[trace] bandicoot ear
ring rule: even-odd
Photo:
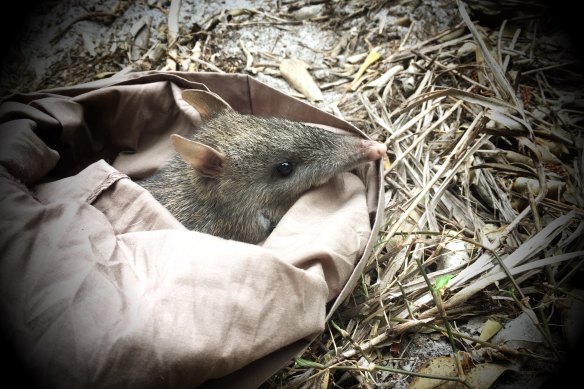
[[[211,92],[200,90],[191,89],[189,90],[183,90],[182,95],[183,99],[198,111],[202,119],[206,118],[211,114],[226,109],[230,110],[232,109],[227,102],[226,102],[217,95]]]
[[[201,175],[209,177],[215,177],[219,175],[223,172],[225,158],[223,154],[211,147],[199,142],[192,141],[174,133],[171,137],[171,141],[175,149],[183,160],[189,164],[201,174]]]

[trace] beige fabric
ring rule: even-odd
[[[230,75],[150,72],[28,95],[12,95],[0,105],[0,241],[1,308],[7,332],[44,386],[73,387],[194,387],[203,383],[210,387],[256,387],[310,342],[324,327],[328,302],[337,306],[350,290],[363,261],[354,266],[370,249],[380,222],[379,166],[371,164],[366,185],[356,175],[345,173],[341,190],[330,184],[313,190],[299,200],[260,247],[185,230],[150,194],[130,179],[146,176],[162,165],[172,153],[167,138],[172,133],[188,134],[199,123],[198,113],[180,98],[181,89],[208,88],[241,112],[281,116],[357,132],[351,125],[277,92],[246,76]],[[373,233],[369,215],[374,215]]]

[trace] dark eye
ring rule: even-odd
[[[277,174],[281,177],[286,177],[290,175],[293,171],[294,169],[292,162],[288,161],[284,161],[276,165],[275,169]]]

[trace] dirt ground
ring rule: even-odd
[[[4,14],[4,21],[17,16],[17,27],[3,26],[3,35],[8,41],[3,46],[0,88],[1,93],[25,92],[81,83],[134,70],[155,70],[216,71],[248,73],[275,88],[299,98],[306,98],[283,77],[279,65],[286,58],[294,57],[304,61],[323,94],[311,103],[326,111],[341,115],[374,138],[379,138],[382,131],[370,118],[362,107],[356,107],[352,102],[359,99],[359,94],[346,88],[368,53],[377,47],[382,57],[387,57],[406,40],[411,44],[427,40],[461,23],[456,2],[444,0],[358,1],[274,1],[260,0],[210,1],[182,0],[178,14],[178,33],[176,42],[169,42],[169,0],[54,0],[35,3],[34,7]],[[485,26],[497,26],[508,17],[521,18],[525,8],[539,6],[507,1],[476,1],[469,1],[475,17]],[[427,360],[440,355],[449,355],[449,346],[444,339],[418,333],[409,338],[408,355],[417,355],[400,366],[405,369],[417,369]],[[566,15],[559,5],[550,9],[559,15],[545,26],[561,38],[549,37],[552,46],[561,52],[563,63],[580,61],[580,53],[573,37],[571,24],[560,25]],[[536,387],[540,382],[540,376],[524,374],[503,376],[492,388]],[[528,369],[555,372],[558,364],[531,364]],[[404,378],[386,380],[387,387],[402,388],[408,386]],[[469,333],[477,333],[484,320],[462,324]],[[275,377],[266,387],[278,387],[283,382]],[[567,86],[577,92],[581,89],[581,83]],[[404,100],[405,96],[396,96],[396,105]]]
[[[293,93],[293,89],[274,71],[280,60],[289,55],[304,60],[310,67],[317,82],[324,83],[335,81],[339,75],[332,74],[327,64],[328,54],[341,40],[360,36],[353,45],[337,55],[348,57],[366,52],[369,48],[390,41],[397,45],[408,31],[410,15],[419,21],[412,34],[427,37],[454,24],[456,12],[453,1],[399,1],[389,7],[378,1],[369,9],[367,2],[348,2],[330,3],[317,0],[313,6],[301,6],[304,2],[286,2],[278,8],[278,1],[237,1],[182,1],[179,14],[179,42],[184,50],[193,50],[197,44],[203,43],[202,59],[217,64],[225,72],[246,72],[242,44],[268,67],[263,71],[251,70],[250,73],[271,86]],[[40,2],[35,9],[24,13],[20,31],[10,30],[15,36],[11,41],[5,57],[0,87],[6,90],[30,91],[85,82],[121,71],[128,66],[142,70],[163,68],[165,63],[160,51],[167,47],[167,14],[170,1],[69,0]],[[135,50],[135,31],[145,19],[151,28],[149,43]],[[230,15],[229,10],[252,10],[266,14],[289,10],[291,19],[279,20],[241,11],[237,16]],[[326,106],[338,100],[340,96],[331,89],[322,90],[326,100],[320,106]],[[153,41],[160,43],[158,52],[142,61],[137,57],[151,47]],[[196,70],[208,71],[213,69],[200,64]],[[402,25],[393,24],[397,19]]]

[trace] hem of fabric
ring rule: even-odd
[[[130,178],[126,174],[116,171],[115,172],[109,173],[105,179],[89,194],[86,200],[90,205],[106,190],[112,185],[119,180],[125,178]]]

